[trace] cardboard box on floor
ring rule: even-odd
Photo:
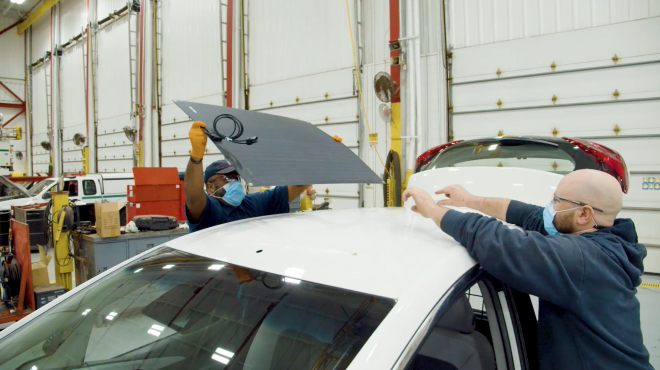
[[[50,283],[48,275],[47,267],[51,259],[51,256],[47,255],[43,246],[38,245],[39,253],[39,261],[31,264],[33,281],[33,286],[47,285]]]
[[[103,238],[114,237],[120,236],[120,228],[119,211],[125,205],[115,202],[108,203],[95,203],[96,227],[96,231],[99,236]]]

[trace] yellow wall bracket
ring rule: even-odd
[[[47,11],[51,9],[55,5],[60,1],[58,0],[45,0],[42,4],[37,7],[24,21],[17,26],[17,31],[18,35],[20,35]]]

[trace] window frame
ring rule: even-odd
[[[441,298],[418,329],[400,355],[391,369],[410,369],[415,358],[442,316],[455,300],[471,286],[478,284],[481,292],[488,317],[496,363],[499,370],[538,370],[536,342],[536,320],[529,296],[523,293],[517,292],[490,275],[477,265],[462,276]],[[517,362],[514,356],[514,349],[518,355]],[[510,316],[507,325],[506,313]],[[534,326],[528,320],[534,319]],[[500,292],[505,299],[502,303]],[[524,327],[531,324],[530,328]],[[506,303],[506,307],[501,306]]]
[[[86,180],[82,180],[82,184],[83,192],[82,196],[93,196],[98,194],[98,188],[95,180],[91,179],[84,179]],[[86,181],[87,182],[91,182],[94,186],[94,193],[92,194],[87,194],[85,186]]]

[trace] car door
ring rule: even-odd
[[[503,284],[482,270],[478,269],[466,274],[463,278],[456,282],[453,289],[445,294],[437,306],[429,315],[428,321],[420,329],[393,368],[411,370],[432,369],[525,370],[536,370],[538,366],[536,339],[536,318],[528,295],[518,292]]]

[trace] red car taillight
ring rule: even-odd
[[[595,143],[581,139],[569,138],[563,137],[562,139],[576,146],[584,152],[596,162],[603,165],[601,170],[614,176],[620,183],[623,192],[627,193],[629,180],[627,166],[622,156],[618,152],[600,144]]]
[[[434,158],[436,154],[445,149],[451,146],[463,141],[463,140],[454,141],[431,148],[419,156],[417,157],[415,167],[415,173],[419,172],[422,166],[426,165],[430,161]]]

